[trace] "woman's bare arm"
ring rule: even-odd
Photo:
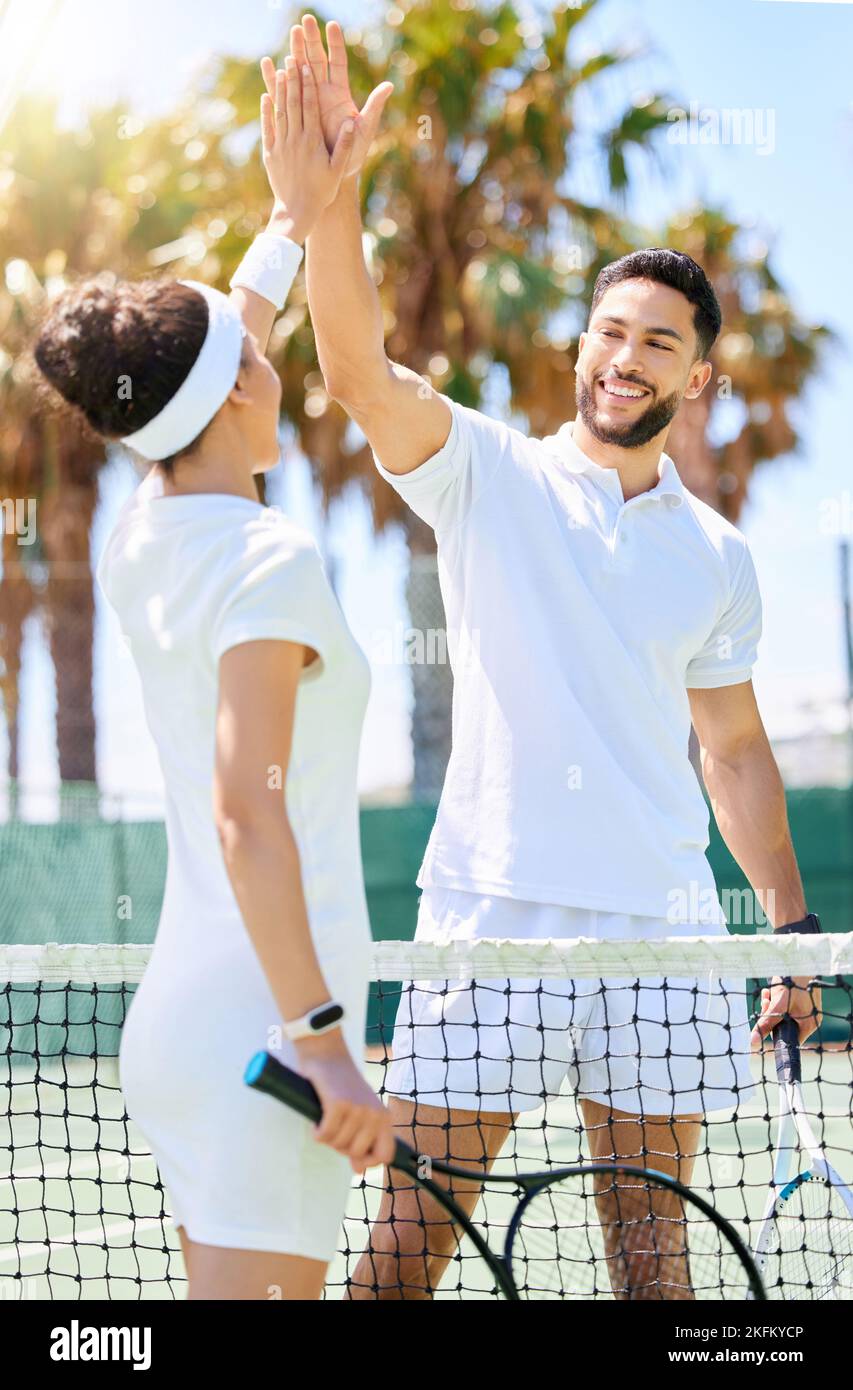
[[[243,643],[226,651],[220,659],[213,798],[213,811],[225,864],[249,937],[265,974],[280,1014],[267,1022],[270,1028],[301,1016],[332,997],[314,948],[305,899],[297,844],[287,814],[284,788],[289,763],[298,684],[303,665],[315,654],[300,644],[275,639]],[[390,1117],[353,1062],[340,1027],[324,1035],[295,1042],[300,1068],[314,1083],[324,1104],[324,1119],[316,1137],[347,1155],[356,1171],[390,1159],[393,1145]]]
[[[306,647],[282,640],[243,643],[225,652],[221,658],[214,783],[214,815],[226,866],[248,931],[284,1019],[295,1018],[329,998],[329,990],[317,960],[309,928],[297,847],[287,814],[283,789],[289,763],[297,687],[306,653]]]

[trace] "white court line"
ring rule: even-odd
[[[88,1173],[99,1174],[114,1167],[129,1170],[135,1160],[153,1164],[152,1156],[147,1153],[125,1155],[113,1152],[99,1158],[94,1154],[83,1159],[78,1157],[75,1150],[76,1171],[69,1171],[69,1163],[58,1160],[49,1166],[41,1165],[27,1169],[7,1171],[0,1174],[0,1184],[15,1180],[41,1179],[50,1180],[93,1180],[88,1177]],[[142,1181],[131,1178],[127,1175],[129,1181]]]
[[[163,1221],[157,1218],[141,1218],[116,1225],[101,1225],[71,1236],[68,1240],[20,1240],[7,1251],[0,1251],[0,1268],[34,1259],[53,1249],[71,1249],[76,1245],[80,1246],[109,1244],[113,1240],[152,1228],[165,1229],[167,1233],[171,1227],[171,1220]],[[164,1252],[142,1245],[135,1248],[141,1253],[149,1250],[156,1254]],[[179,1247],[174,1247],[170,1253],[181,1254]],[[69,1277],[55,1272],[55,1277]],[[117,1247],[128,1251],[134,1247]],[[23,1247],[32,1247],[29,1251]]]

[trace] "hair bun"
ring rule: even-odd
[[[128,282],[117,278],[113,272],[106,271],[66,289],[51,305],[34,348],[34,358],[43,375],[64,401],[80,410],[91,427],[106,439],[118,439],[144,426],[162,410],[186,378],[200,350],[207,330],[207,306],[201,294],[175,281]]]

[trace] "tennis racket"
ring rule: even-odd
[[[771,1184],[754,1249],[756,1262],[770,1298],[813,1300],[849,1300],[853,1298],[853,1194],[829,1162],[809,1120],[802,1093],[802,1072],[798,1023],[788,1016],[772,1031],[779,1091],[778,1133]]]
[[[668,1175],[620,1163],[593,1163],[529,1174],[489,1174],[418,1156],[411,1147],[397,1139],[391,1167],[404,1174],[435,1200],[468,1238],[491,1272],[496,1290],[509,1300],[620,1298],[633,1299],[765,1299],[763,1285],[750,1252],[734,1228],[708,1202]],[[435,1173],[447,1179],[514,1188],[517,1203],[507,1229],[502,1253],[494,1251],[448,1189],[433,1180]],[[245,1073],[246,1083],[280,1101],[317,1124],[323,1112],[317,1092],[309,1082],[264,1051],[254,1056]]]

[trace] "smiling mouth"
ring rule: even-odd
[[[635,386],[612,379],[608,380],[600,379],[597,384],[609,401],[628,402],[644,399],[649,393],[645,388]]]

